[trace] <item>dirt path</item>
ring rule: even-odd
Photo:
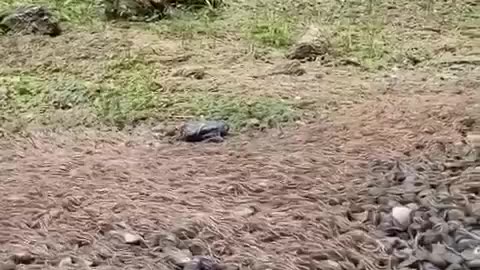
[[[162,239],[172,234],[181,240],[175,243],[177,249],[188,249],[196,255],[212,255],[222,260],[231,269],[355,269],[378,269],[386,267],[388,258],[380,243],[373,236],[374,225],[371,220],[380,206],[373,203],[368,194],[371,165],[375,162],[386,162],[396,159],[412,159],[430,153],[445,155],[451,145],[461,142],[465,107],[471,100],[468,95],[427,95],[415,97],[388,96],[341,111],[336,118],[309,124],[301,128],[232,138],[223,144],[172,144],[157,142],[150,137],[88,131],[44,134],[36,133],[24,138],[15,137],[1,139],[1,159],[0,260],[7,262],[9,257],[22,263],[15,269],[168,269],[169,263],[177,264]],[[123,239],[124,232],[130,233],[134,240]]]

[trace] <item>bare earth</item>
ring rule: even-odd
[[[21,135],[4,134],[0,142],[0,261],[5,269],[174,269],[180,265],[171,254],[172,250],[188,250],[195,255],[211,255],[222,261],[225,269],[336,269],[384,269],[390,266],[386,247],[375,237],[376,215],[385,208],[369,192],[373,178],[391,172],[390,166],[379,170],[374,164],[418,160],[429,156],[445,161],[455,147],[466,144],[465,133],[472,128],[467,119],[479,120],[477,96],[480,88],[480,70],[474,65],[437,66],[418,70],[400,70],[369,74],[352,67],[326,67],[314,62],[302,64],[307,72],[304,76],[274,75],[255,77],[286,61],[280,58],[260,59],[245,56],[243,51],[222,43],[208,51],[198,50],[184,62],[175,62],[177,55],[186,55],[189,50],[180,46],[181,41],[162,41],[158,36],[126,42],[126,47],[112,46],[117,38],[107,33],[67,34],[54,40],[34,40],[18,42],[18,53],[0,53],[12,73],[18,68],[36,70],[54,67],[87,77],[99,76],[100,64],[111,50],[134,50],[145,53],[158,68],[163,84],[172,86],[231,89],[234,93],[281,95],[285,98],[306,100],[320,112],[316,117],[305,115],[303,120],[288,128],[236,135],[219,144],[203,144],[171,143],[154,138],[148,130],[141,127],[130,133],[83,130],[48,132],[26,132]],[[172,71],[182,66],[207,65],[207,72],[212,76],[202,80],[169,77]],[[168,248],[161,241],[167,236],[173,239]],[[333,106],[336,113],[321,115]],[[0,46],[13,43],[5,38]],[[125,30],[128,35],[135,36],[135,32]],[[56,53],[63,57],[51,57]]]

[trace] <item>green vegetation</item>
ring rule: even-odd
[[[265,126],[272,127],[284,122],[294,121],[299,116],[294,106],[278,98],[266,97],[253,98],[215,93],[205,93],[200,91],[180,92],[167,92],[150,82],[148,75],[143,75],[139,72],[110,83],[99,84],[91,83],[66,76],[59,76],[54,80],[32,76],[8,76],[0,77],[0,82],[5,88],[0,97],[3,121],[17,121],[19,117],[24,122],[30,122],[50,126],[56,126],[58,120],[70,127],[81,125],[86,126],[100,124],[122,128],[148,119],[171,120],[177,117],[220,119],[226,120],[235,128],[244,127],[251,119],[255,119]],[[54,116],[69,115],[78,118],[67,121],[63,118],[59,119]],[[82,113],[80,119],[78,113],[79,109]]]
[[[333,0],[321,1],[306,0],[298,1],[275,0],[267,1],[227,1],[225,5],[218,8],[208,5],[202,9],[185,9],[173,10],[163,21],[130,25],[137,30],[160,35],[164,38],[179,38],[196,43],[206,39],[236,41],[241,44],[267,51],[279,50],[283,52],[295,43],[309,25],[313,24],[319,26],[331,45],[335,60],[346,58],[353,59],[371,71],[396,66],[426,64],[438,55],[451,50],[461,50],[464,42],[464,35],[472,35],[471,28],[480,25],[480,7],[467,1],[439,2],[429,0],[417,1],[338,1]],[[302,115],[302,109],[278,97],[259,94],[239,94],[234,91],[222,92],[211,92],[199,89],[182,89],[166,90],[152,79],[160,75],[145,57],[135,56],[127,58],[114,56],[105,66],[98,78],[82,77],[80,65],[75,72],[68,69],[76,63],[69,64],[65,70],[26,69],[19,73],[10,72],[0,69],[0,115],[4,123],[19,122],[24,123],[35,122],[44,125],[50,125],[60,121],[66,126],[103,124],[122,128],[145,120],[202,117],[228,120],[235,128],[244,126],[253,118],[268,126],[274,126],[293,121]],[[46,4],[72,29],[117,24],[102,21],[99,10],[100,6],[93,1],[79,0],[5,0],[0,3],[1,10],[27,3]]]

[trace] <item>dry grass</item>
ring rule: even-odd
[[[373,234],[375,230],[374,216],[378,208],[368,195],[370,162],[420,157],[429,154],[446,154],[438,145],[460,141],[459,126],[465,99],[457,98],[445,103],[445,99],[432,96],[421,100],[403,99],[392,105],[387,99],[346,113],[356,116],[355,122],[348,118],[285,132],[283,139],[272,135],[245,143],[243,136],[223,145],[158,144],[148,147],[149,138],[127,136],[118,133],[102,134],[90,131],[55,134],[51,133],[33,134],[21,139],[16,136],[2,142],[2,175],[5,180],[0,190],[4,203],[0,211],[4,226],[0,239],[4,248],[0,257],[4,259],[19,250],[28,250],[36,261],[23,269],[32,269],[41,264],[55,269],[62,258],[71,256],[95,263],[99,266],[157,268],[165,267],[162,250],[157,248],[154,239],[160,232],[169,232],[184,240],[179,246],[190,248],[200,244],[202,252],[245,269],[305,269],[325,267],[326,260],[331,260],[341,268],[381,269],[386,267],[388,256]],[[132,246],[114,238],[108,232],[122,223],[145,240],[146,246]],[[374,123],[370,119],[384,119]],[[417,112],[411,108],[424,108]]]
[[[445,62],[447,67],[437,65],[449,56],[475,57],[478,6],[471,2],[349,1],[232,1],[220,9],[178,10],[168,19],[157,23],[104,22],[98,19],[93,3],[78,0],[48,2],[61,16],[67,32],[56,38],[8,35],[0,37],[0,89],[1,151],[0,263],[16,260],[18,269],[173,269],[166,258],[167,248],[157,242],[159,235],[171,234],[180,239],[175,247],[213,256],[225,263],[245,269],[345,269],[388,269],[392,258],[376,231],[378,216],[390,209],[370,194],[373,181],[392,173],[390,166],[400,160],[409,165],[420,160],[422,166],[442,166],[453,148],[464,140],[466,110],[477,111],[479,78],[476,61]],[[227,120],[238,130],[252,122],[273,130],[235,136],[220,144],[189,144],[164,142],[154,137],[148,125],[203,117]],[[298,75],[270,72],[290,64],[284,53],[310,24],[318,25],[332,47],[332,55],[321,57],[316,61],[297,64],[304,72]],[[115,237],[113,232],[120,229],[142,238],[141,244],[133,245]],[[0,8],[20,3],[9,0],[0,3]],[[28,252],[21,265],[17,262],[22,250]]]
[[[413,66],[419,68],[432,67],[432,59],[453,55],[468,55],[475,43],[469,35],[465,35],[478,20],[477,6],[465,1],[454,3],[365,2],[348,1],[343,3],[328,1],[320,3],[309,1],[228,2],[220,8],[178,9],[160,23],[126,24],[127,30],[116,28],[115,23],[102,21],[98,15],[99,6],[82,1],[46,2],[61,17],[66,33],[58,39],[5,37],[1,39],[2,46],[8,49],[0,53],[6,61],[0,69],[0,80],[3,84],[1,117],[9,129],[20,130],[31,124],[49,126],[106,126],[124,128],[141,123],[203,117],[227,120],[237,129],[247,126],[250,121],[260,122],[262,127],[276,127],[302,119],[308,122],[306,115],[323,114],[323,109],[313,112],[303,109],[308,102],[331,111],[331,103],[338,103],[337,99],[317,95],[325,83],[316,77],[336,70],[318,68],[352,63],[360,67],[347,75],[355,76],[359,69],[375,71],[394,67],[409,68]],[[271,86],[271,77],[261,77],[271,68],[268,63],[283,65],[285,51],[311,23],[317,25],[331,46],[331,55],[314,64],[307,64],[306,75],[296,78],[285,75]],[[351,84],[336,83],[334,87],[342,89],[332,94],[354,102],[360,102],[370,94],[354,85],[359,80],[352,80]],[[202,65],[204,74],[201,79],[172,77],[178,70]],[[307,90],[291,95],[277,90],[301,84]],[[0,8],[17,5],[22,2],[8,0]],[[297,100],[305,96],[314,96],[314,100]]]

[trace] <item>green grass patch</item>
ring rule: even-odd
[[[356,0],[346,1],[328,0],[324,1],[306,0],[297,1],[275,0],[228,1],[221,8],[205,7],[201,9],[178,9],[165,19],[155,23],[135,23],[132,27],[142,25],[132,31],[157,31],[165,40],[178,38],[200,42],[221,41],[224,48],[254,44],[261,52],[283,51],[291,46],[311,24],[318,26],[326,36],[335,55],[325,59],[353,58],[372,71],[393,66],[425,64],[445,51],[463,53],[478,33],[480,7],[464,0],[441,2],[429,0],[413,1],[374,0],[364,1]],[[95,77],[83,72],[85,65],[78,65],[75,58],[56,71],[25,65],[22,73],[0,73],[0,120],[4,123],[18,122],[25,123],[37,122],[46,125],[58,124],[66,126],[102,124],[121,128],[150,120],[196,118],[223,119],[236,128],[244,127],[250,120],[255,119],[262,125],[270,127],[296,120],[304,110],[277,97],[246,95],[238,95],[233,91],[213,93],[196,89],[164,89],[154,79],[166,76],[157,69],[164,67],[153,62],[155,58],[138,54],[125,56],[115,55],[114,59],[106,58],[100,63],[92,63]],[[96,1],[74,0],[0,0],[0,11],[25,4],[41,4],[51,8],[62,21],[71,23],[72,27],[88,27],[101,21],[100,7]],[[198,54],[214,58],[206,52]],[[207,49],[199,46],[191,46],[197,49]]]
[[[176,10],[172,12],[167,19],[164,20],[160,23],[152,25],[149,27],[163,34],[167,33],[170,35],[179,37],[185,40],[189,40],[194,39],[199,36],[215,37],[223,35],[227,28],[222,23],[224,22],[221,16],[221,10],[207,8],[195,11],[187,10]]]
[[[391,59],[392,45],[388,35],[385,31],[384,23],[376,19],[376,21],[369,20],[363,21],[358,21],[355,24],[348,21],[340,21],[335,24],[331,42],[336,53],[340,56],[356,59],[365,67],[376,69],[383,66],[386,66]]]
[[[440,29],[445,36],[453,36],[464,28],[477,25],[480,21],[480,8],[464,0],[452,2],[441,2],[425,0],[415,2],[407,1],[379,1],[375,0],[363,1],[356,0],[348,1],[316,1],[312,0],[292,1],[279,0],[267,1],[247,1],[227,1],[219,8],[207,5],[201,0],[202,9],[186,8],[176,9],[164,19],[155,23],[145,24],[147,28],[166,34],[179,37],[185,40],[198,40],[206,37],[215,40],[225,38],[230,40],[241,38],[260,47],[284,50],[293,44],[307,28],[309,24],[316,24],[330,34],[332,47],[340,57],[355,58],[364,66],[373,70],[400,64],[427,60],[435,55],[428,55],[435,49],[429,48],[436,46],[435,37],[425,42],[416,42],[417,50],[425,54],[420,57],[412,56],[411,41],[424,41],[422,29],[427,28]],[[99,5],[96,1],[73,0],[5,0],[0,3],[0,9],[27,3],[38,3],[50,6],[61,19],[79,25],[88,25],[100,21]]]
[[[256,15],[246,27],[248,37],[260,45],[278,48],[285,48],[293,44],[294,40],[295,22],[282,14],[277,14],[273,12],[265,12],[265,13]]]
[[[269,127],[277,126],[287,122],[293,121],[299,117],[300,113],[295,106],[278,98],[268,97],[239,96],[232,93],[227,95],[199,91],[181,92],[164,92],[162,88],[152,83],[148,74],[142,75],[142,72],[133,73],[129,75],[125,72],[115,80],[97,84],[79,80],[69,76],[57,76],[55,80],[50,80],[37,76],[0,76],[0,82],[3,87],[0,98],[0,114],[4,124],[21,120],[22,123],[32,123],[50,126],[65,126],[69,127],[77,125],[86,126],[100,124],[120,128],[133,125],[146,121],[167,120],[189,118],[201,118],[226,120],[235,128],[245,127],[251,119],[256,119],[263,125]],[[68,123],[57,122],[68,120]]]

